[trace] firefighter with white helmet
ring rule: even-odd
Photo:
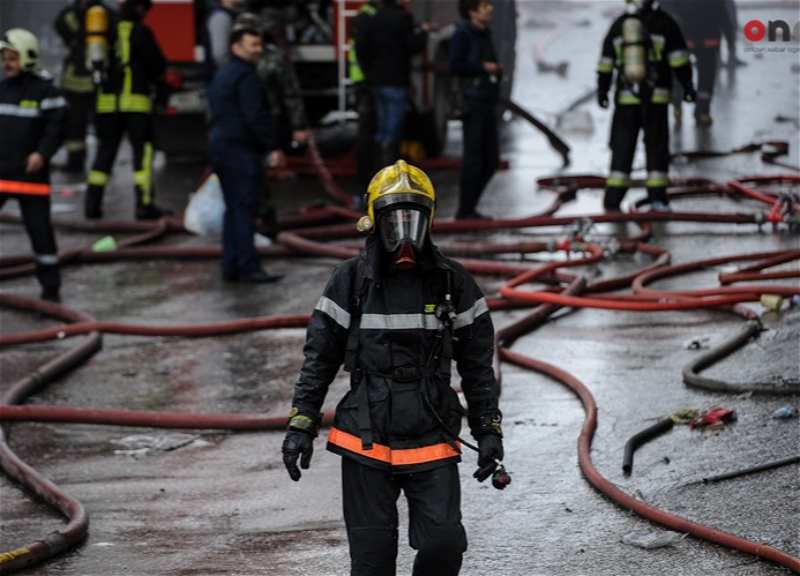
[[[59,301],[60,277],[58,253],[50,215],[50,198],[51,192],[49,162],[64,141],[67,118],[67,104],[50,75],[40,68],[40,47],[36,36],[26,29],[15,28],[7,30],[0,40],[0,52],[6,77],[0,82],[0,207],[10,198],[17,199],[35,256],[37,278],[42,288],[41,297],[53,301]]]
[[[604,207],[607,211],[618,211],[630,183],[630,174],[640,130],[644,132],[647,170],[646,186],[651,208],[669,211],[669,201],[667,196],[669,157],[668,107],[670,100],[673,73],[684,88],[684,100],[693,102],[696,94],[692,82],[692,70],[686,43],[678,25],[651,0],[627,0],[628,11],[615,20],[605,38],[598,67],[597,96],[599,105],[606,109],[609,104],[608,95],[614,74],[616,78],[615,106],[610,139],[612,157],[610,173],[607,179]]]
[[[396,574],[397,539],[397,498],[402,489],[410,507],[410,543],[417,551],[413,574],[458,575],[467,542],[461,521],[459,463],[463,440],[459,437],[463,408],[450,382],[451,361],[455,360],[465,398],[470,429],[479,446],[477,479],[482,482],[494,472],[503,453],[498,391],[493,370],[494,330],[486,300],[472,277],[460,264],[442,255],[429,237],[435,211],[435,192],[425,172],[400,160],[376,173],[366,195],[367,215],[359,222],[359,229],[370,234],[360,255],[337,266],[309,320],[304,362],[296,386],[283,451],[284,462],[291,479],[300,480],[302,469],[309,467],[326,393],[340,366],[351,374],[350,390],[339,403],[326,448],[342,457],[343,509],[350,544],[351,576]]]

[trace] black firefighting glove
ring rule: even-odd
[[[293,407],[288,425],[288,430],[283,443],[282,450],[284,464],[291,479],[298,482],[301,477],[300,468],[307,470],[310,466],[310,462],[313,455],[313,440],[316,438],[319,426],[319,419],[298,413]],[[296,465],[300,458],[300,467]]]
[[[497,409],[490,409],[476,416],[469,416],[468,421],[472,435],[477,439],[479,448],[478,469],[473,475],[480,483],[487,479],[495,470],[503,457],[502,434],[502,413]]]
[[[609,104],[608,92],[603,92],[605,91],[597,90],[597,101],[599,106],[604,109],[608,108]]]
[[[684,91],[683,100],[688,103],[692,103],[696,101],[697,97],[696,90],[691,86],[687,87],[684,87]]]
[[[482,436],[478,439],[479,454],[478,459],[478,468],[473,475],[479,482],[483,482],[497,469],[499,461],[503,459],[504,454],[502,442],[502,437],[496,434],[489,433]]]

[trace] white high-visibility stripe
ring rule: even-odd
[[[439,321],[434,314],[363,314],[361,318],[360,329],[371,330],[405,330],[414,329],[435,330],[439,329]],[[351,315],[333,301],[326,297],[322,297],[314,309],[324,313],[345,329],[350,328]],[[481,298],[469,309],[457,315],[454,325],[455,330],[472,324],[478,316],[488,311],[488,305],[485,298]]]
[[[658,45],[664,45],[666,41],[666,39],[664,35],[655,34],[651,34],[650,37],[653,44]]]
[[[40,117],[40,110],[36,108],[18,106],[13,104],[0,104],[0,115],[30,118]]]
[[[58,255],[54,254],[37,254],[35,257],[36,261],[44,265],[54,265],[58,264]]]
[[[392,315],[370,314],[363,314],[360,325],[361,329],[391,330],[420,329],[434,330],[438,329],[439,323],[438,319],[432,314],[398,314]]]
[[[320,299],[315,309],[327,315],[345,329],[349,328],[351,315],[332,300],[323,296]]]
[[[456,321],[454,323],[454,328],[457,329],[467,326],[473,323],[476,318],[489,310],[488,305],[485,298],[481,298],[469,309],[457,315]]]
[[[49,110],[58,108],[62,108],[67,106],[67,102],[65,98],[60,96],[53,98],[47,98],[43,99],[40,103],[40,108],[43,110]]]

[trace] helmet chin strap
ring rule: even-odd
[[[395,256],[394,265],[398,270],[404,271],[413,270],[417,265],[416,254],[411,243],[407,241],[402,243]]]

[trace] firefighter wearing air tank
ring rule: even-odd
[[[86,137],[90,120],[96,104],[96,86],[100,79],[100,69],[107,63],[108,29],[108,10],[101,4],[101,0],[74,0],[71,4],[60,11],[52,25],[70,51],[65,59],[60,79],[61,89],[69,104],[70,109],[66,145],[68,157],[65,169],[72,172],[82,172],[85,168],[87,153]]]
[[[342,365],[350,374],[350,389],[336,407],[335,420],[328,436],[327,449],[341,456],[344,517],[350,545],[351,576],[383,576],[396,573],[398,511],[396,501],[403,490],[410,509],[410,545],[417,550],[413,575],[457,576],[468,541],[461,520],[458,464],[463,441],[458,438],[464,409],[450,384],[451,362],[455,360],[468,408],[466,412],[471,433],[479,445],[478,470],[474,475],[480,482],[491,476],[503,455],[501,417],[498,407],[498,391],[493,370],[493,325],[485,298],[469,273],[459,264],[441,254],[430,237],[435,205],[434,188],[425,173],[401,160],[379,171],[370,182],[366,197],[367,215],[359,222],[359,229],[370,234],[360,255],[337,266],[313,312],[308,327],[304,361],[295,390],[283,451],[285,465],[293,481],[301,478],[300,468],[308,468],[321,418],[320,412],[330,384]]]
[[[651,0],[627,0],[628,11],[614,21],[604,41],[598,69],[597,97],[599,105],[604,108],[608,107],[608,94],[616,71],[615,107],[610,138],[612,158],[604,199],[604,208],[608,211],[619,211],[622,200],[630,184],[630,175],[640,129],[644,132],[647,177],[645,183],[651,208],[658,210],[670,210],[667,196],[669,157],[668,109],[673,73],[684,89],[684,100],[691,103],[696,99],[692,79],[692,70],[685,40],[677,24]]]
[[[122,138],[127,133],[133,153],[134,187],[136,199],[135,215],[137,219],[156,219],[169,213],[154,203],[154,185],[152,171],[154,153],[152,119],[155,92],[163,87],[162,78],[167,66],[167,62],[152,32],[142,21],[152,4],[152,0],[126,0],[122,3],[120,18],[112,31],[113,47],[109,51],[109,62],[98,90],[95,122],[98,139],[97,152],[89,174],[85,203],[85,216],[89,219],[101,218],[104,190],[110,179],[112,170]]]

